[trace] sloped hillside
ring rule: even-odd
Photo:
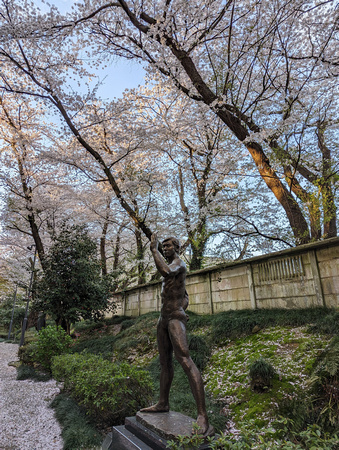
[[[339,366],[339,354],[336,350],[336,343],[339,326],[339,314],[334,310],[316,309],[289,311],[281,310],[227,312],[212,316],[198,316],[191,313],[187,328],[192,357],[202,372],[205,382],[210,420],[219,433],[227,433],[230,442],[242,442],[245,448],[253,448],[262,441],[276,445],[294,445],[286,448],[308,448],[312,439],[322,440],[325,448],[337,448],[331,444],[339,427],[338,411],[337,376],[336,370]],[[156,398],[158,389],[159,369],[156,344],[156,325],[159,314],[153,313],[136,318],[118,317],[94,324],[84,322],[76,326],[77,341],[73,349],[74,353],[84,351],[102,354],[105,358],[117,361],[127,361],[132,364],[149,370],[154,380]],[[180,366],[176,364],[171,396],[171,408],[194,417],[196,413],[194,401],[185,375]],[[274,368],[269,382],[256,388],[250,375],[251,368],[259,360],[263,372],[267,366]],[[331,348],[329,360],[333,362],[331,371],[324,363],[325,358]]]

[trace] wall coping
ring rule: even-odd
[[[237,261],[233,261],[222,263],[199,270],[193,271],[187,273],[187,278],[197,275],[201,275],[222,270],[226,268],[237,267],[243,265],[250,265],[265,260],[271,260],[296,254],[305,253],[309,251],[325,248],[336,246],[339,246],[339,237],[336,237],[328,239],[305,244],[279,251]],[[149,283],[133,286],[132,286],[124,290],[115,292],[113,295],[123,295],[127,292],[135,291],[160,284],[161,284],[161,281],[154,281]]]

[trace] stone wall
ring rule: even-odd
[[[189,273],[186,284],[190,299],[189,310],[202,314],[211,314],[229,310],[275,308],[300,308],[316,306],[339,307],[339,238],[332,238],[327,240],[237,262],[224,264]],[[128,289],[124,292],[116,293],[114,300],[121,305],[120,313],[130,316],[137,316],[152,311],[159,311],[161,306],[160,293],[161,283],[152,283]]]

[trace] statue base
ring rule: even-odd
[[[177,439],[179,435],[191,435],[193,424],[195,420],[180,413],[171,411],[163,413],[146,413],[138,412],[135,417],[130,417],[125,419],[125,425],[113,427],[112,433],[109,434],[102,445],[102,450],[162,450],[167,448],[167,441]],[[205,437],[214,435],[214,430],[211,425]],[[208,444],[203,444],[199,449],[208,449]]]

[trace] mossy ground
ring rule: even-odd
[[[334,336],[324,329],[324,324],[338,322],[338,315],[334,310],[318,309],[308,309],[300,311],[273,310],[265,311],[245,311],[222,313],[212,316],[201,316],[191,313],[187,328],[189,339],[193,343],[198,340],[191,350],[192,357],[201,368],[206,388],[208,408],[212,422],[219,432],[226,430],[236,433],[249,427],[268,427],[279,416],[282,404],[305,396],[314,364],[317,358]],[[100,349],[106,356],[115,360],[126,360],[135,365],[149,369],[154,379],[156,400],[158,394],[159,366],[157,357],[156,334],[157,313],[150,313],[135,319],[127,318],[121,321],[121,331],[113,337],[111,331],[113,324],[98,327],[96,335],[93,335],[93,324],[87,332],[83,325],[82,334],[73,351],[85,350],[96,352]],[[171,392],[171,408],[194,417],[196,413],[195,403],[188,384],[187,379],[180,366],[175,364],[175,376]],[[249,365],[261,356],[274,366],[276,372],[271,389],[259,394],[250,389]],[[205,351],[203,364],[199,359],[199,349]],[[331,331],[337,328],[332,326]]]
[[[207,408],[211,422],[219,433],[227,431],[229,437],[251,433],[262,433],[263,428],[272,430],[275,421],[281,416],[287,418],[294,414],[292,410],[296,409],[295,417],[301,428],[310,423],[306,417],[311,400],[308,396],[308,385],[315,362],[321,353],[339,331],[339,315],[335,310],[310,308],[303,310],[233,311],[220,313],[213,316],[201,316],[191,313],[187,328],[192,357],[202,372],[206,388]],[[160,370],[156,342],[156,326],[159,313],[149,313],[138,318],[114,317],[98,323],[83,322],[75,326],[74,333],[76,337],[72,351],[77,352],[85,351],[100,354],[109,360],[124,361],[149,370],[154,380],[154,400],[158,398]],[[175,362],[175,374],[170,397],[171,409],[195,417],[196,413],[195,403],[186,377],[180,366]],[[262,393],[253,392],[250,387],[249,365],[261,356],[272,365],[276,371],[271,388]],[[303,403],[303,408],[296,407],[300,399]]]
[[[312,334],[307,331],[307,326],[294,328],[277,326],[262,330],[255,334],[236,339],[223,346],[219,346],[214,349],[208,366],[204,372],[204,378],[207,390],[217,399],[224,403],[225,410],[237,426],[252,420],[259,426],[268,426],[272,420],[276,419],[279,406],[283,400],[296,398],[306,389],[311,370],[317,357],[329,342],[329,337],[318,334]],[[277,373],[273,380],[272,388],[263,393],[253,392],[250,387],[249,370],[250,364],[261,356],[273,365]]]

